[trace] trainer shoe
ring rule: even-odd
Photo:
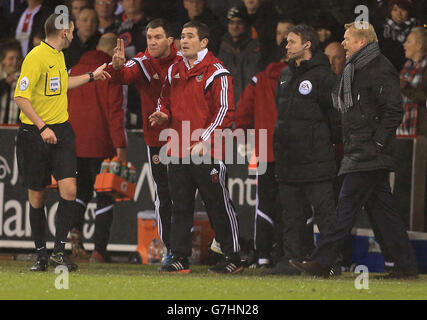
[[[36,261],[34,265],[30,268],[30,271],[37,272],[42,272],[47,271],[48,267],[48,257],[46,256],[38,256]]]
[[[171,251],[169,250],[168,250],[166,255],[164,257],[162,263],[162,265],[166,265],[169,264],[173,257],[173,255]]]
[[[52,254],[49,259],[49,262],[50,266],[54,267],[61,266],[66,266],[70,272],[75,271],[79,268],[78,267],[74,262],[73,263],[70,257],[63,252],[58,252],[56,253],[52,253]]]
[[[289,261],[284,261],[282,260],[277,263],[273,268],[264,270],[262,273],[264,275],[279,275],[294,276],[299,275],[302,273],[301,272],[290,265]]]
[[[173,274],[177,273],[181,273],[185,274],[190,272],[191,271],[189,265],[188,258],[176,257],[173,256],[170,260],[168,264],[163,265],[159,268],[159,272],[165,273],[169,273]]]
[[[307,274],[319,277],[322,277],[327,278],[334,274],[333,273],[330,267],[326,267],[321,265],[315,261],[308,261],[300,262],[294,259],[290,259],[289,263],[298,270]]]
[[[224,254],[221,249],[220,243],[215,240],[217,239],[213,238],[212,243],[210,247],[211,251],[212,251],[218,254],[223,255],[224,255]]]
[[[71,230],[70,235],[70,240],[72,248],[72,256],[75,257],[85,259],[89,259],[89,255],[85,250],[83,244],[83,237],[80,231],[75,228]]]
[[[207,271],[220,274],[234,274],[239,273],[243,271],[244,267],[243,267],[239,257],[233,257],[235,258],[227,257],[224,260],[218,263]]]

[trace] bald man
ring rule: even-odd
[[[341,43],[337,42],[332,42],[326,47],[324,52],[328,57],[330,62],[331,68],[335,74],[339,76],[343,71],[346,63],[345,52],[345,51]]]
[[[88,204],[91,200],[93,195],[93,187],[96,175],[99,173],[101,164],[104,159],[113,157],[117,155],[121,161],[126,161],[126,144],[125,130],[123,126],[124,112],[122,108],[123,97],[121,85],[113,84],[109,81],[105,81],[100,84],[95,82],[70,92],[68,96],[70,120],[76,135],[77,173],[77,201],[79,208],[79,213],[74,220],[71,233],[72,252],[75,257],[88,258],[83,246],[83,233],[84,215]],[[108,260],[106,249],[108,243],[113,216],[114,199],[101,193],[97,193],[97,207],[95,213],[95,233],[94,237],[95,249],[92,253],[92,261],[104,262]],[[108,64],[111,60],[117,40],[116,34],[106,33],[100,39],[95,50],[86,52],[75,66],[71,70],[71,75],[84,73],[91,69],[93,65],[98,65],[105,62]]]

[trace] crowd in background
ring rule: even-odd
[[[269,63],[280,60],[284,47],[276,42],[276,26],[279,21],[287,22],[291,25],[303,23],[313,26],[318,33],[321,42],[320,47],[322,51],[332,42],[341,42],[344,34],[344,24],[356,19],[355,6],[366,5],[369,9],[369,17],[379,37],[379,44],[383,53],[399,71],[403,69],[406,59],[404,46],[411,29],[426,22],[426,1],[404,0],[370,0],[346,1],[324,0],[320,1],[306,0],[175,0],[71,0],[67,2],[55,0],[0,0],[0,123],[11,124],[18,124],[18,109],[13,100],[13,93],[20,67],[20,63],[28,52],[44,39],[44,22],[58,5],[67,5],[75,22],[74,40],[68,49],[64,50],[67,68],[71,69],[85,52],[95,49],[101,34],[114,33],[120,38],[124,39],[126,58],[132,58],[139,52],[144,52],[146,48],[145,28],[148,22],[155,18],[166,18],[173,26],[173,32],[178,48],[181,28],[184,23],[191,20],[198,20],[209,26],[210,30],[209,48],[225,65],[233,73],[235,102],[239,101],[241,94],[254,75],[263,70]],[[136,89],[129,85],[125,92],[126,120],[126,128],[142,128],[140,100]]]

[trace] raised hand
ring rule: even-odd
[[[124,44],[124,40],[119,38],[117,40],[117,45],[115,49],[114,50],[114,54],[112,59],[113,67],[116,70],[118,70],[122,68],[126,61],[125,55]]]

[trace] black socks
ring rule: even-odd
[[[55,238],[54,253],[63,252],[65,249],[65,244],[67,241],[67,236],[70,230],[72,222],[73,217],[78,214],[78,203],[74,200],[66,200],[60,197],[59,204],[57,211],[56,218],[56,233]]]
[[[33,208],[30,203],[30,210],[29,214],[31,230],[32,236],[34,241],[38,256],[47,256],[46,249],[46,239],[45,241],[46,227],[47,223],[46,218],[44,206],[40,208]]]

